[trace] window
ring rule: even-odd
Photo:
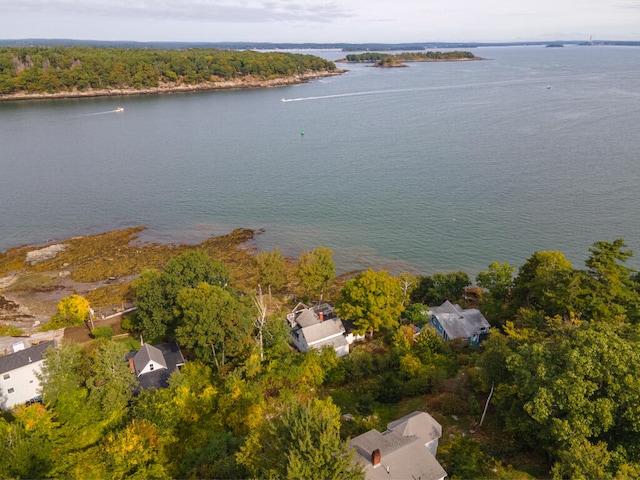
[[[3,375],[3,379],[6,380],[10,378],[10,374],[8,373],[7,373]]]
[[[7,390],[8,394],[14,393],[14,388],[10,388]]]

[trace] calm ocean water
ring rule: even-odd
[[[576,266],[582,266],[592,242],[623,237],[638,254],[629,265],[640,268],[640,131],[640,47],[571,47],[559,48],[527,47],[480,48],[473,53],[491,60],[479,62],[409,64],[409,68],[379,69],[350,64],[348,73],[298,86],[261,90],[54,101],[0,103],[0,249],[137,225],[148,226],[144,239],[167,242],[195,242],[241,227],[266,229],[257,239],[260,249],[278,245],[284,253],[293,256],[322,244],[333,248],[339,271],[368,267],[429,273],[462,269],[473,275],[495,260],[520,265],[536,250],[562,250]],[[335,60],[344,54],[326,51],[318,54]],[[110,112],[116,107],[124,107],[124,113]]]

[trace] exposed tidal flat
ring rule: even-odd
[[[493,62],[414,63],[404,69],[374,69],[355,64],[343,75],[275,89],[215,91],[166,96],[46,100],[0,103],[0,249],[139,225],[148,226],[141,236],[144,240],[193,243],[240,228],[265,229],[256,239],[259,249],[278,247],[289,257],[321,244],[334,248],[337,267],[342,271],[370,267],[423,272],[464,270],[473,275],[495,260],[520,265],[536,250],[561,250],[579,268],[594,241],[623,237],[640,256],[639,136],[636,128],[640,102],[640,49],[621,47],[571,47],[557,49],[538,47],[483,48],[473,52]],[[342,52],[317,52],[333,61]],[[124,112],[112,113],[114,106],[124,106]],[[638,269],[638,256],[628,263]]]

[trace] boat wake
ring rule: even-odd
[[[99,112],[89,113],[81,115],[80,114],[81,117],[90,116],[103,115],[108,114],[119,113],[125,110],[123,109],[125,108],[119,107],[117,108],[112,110]]]
[[[502,80],[489,82],[456,84],[398,89],[368,91],[364,91],[345,93],[328,95],[293,98],[288,99],[284,98],[280,99],[282,103],[321,100],[361,96],[374,95],[394,94],[399,93],[412,93],[430,91],[436,91],[460,89],[496,86],[505,86],[521,84],[530,84],[534,85],[543,81],[547,81],[551,78],[546,78],[546,80],[540,79],[524,79]],[[559,76],[556,78],[563,79],[571,76]],[[546,89],[550,89],[549,84]]]
[[[337,98],[351,97],[355,96],[376,95],[387,93],[391,93],[404,91],[406,90],[386,90],[382,91],[372,91],[354,92],[348,93],[318,96],[304,97],[287,99],[283,98],[280,101],[285,103],[292,102],[319,100]]]

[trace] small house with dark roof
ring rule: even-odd
[[[13,353],[0,357],[0,408],[4,410],[12,408],[17,405],[24,404],[41,397],[40,382],[37,376],[41,371],[44,362],[43,357],[44,352],[50,347],[55,348],[55,341],[51,340],[23,349],[22,347]]]
[[[290,335],[293,343],[301,352],[307,352],[312,349],[319,349],[330,347],[334,349],[338,358],[349,354],[349,344],[345,336],[346,332],[341,319],[335,315],[333,307],[325,303],[315,307],[310,308],[300,303],[287,316],[291,329]]]
[[[163,388],[168,386],[168,379],[172,372],[184,365],[185,361],[179,346],[176,341],[169,342],[155,346],[144,343],[139,351],[129,353],[127,357],[132,372],[136,374],[139,383],[142,389],[153,388]]]
[[[488,336],[490,327],[489,323],[479,310],[475,309],[463,309],[458,304],[453,304],[447,300],[440,306],[430,308],[427,313],[429,320],[429,326],[433,327],[444,340],[461,339],[465,340],[475,347],[479,346]]]
[[[447,474],[437,460],[436,455],[439,439],[442,433],[441,425],[428,413],[417,411],[388,424],[386,431],[381,433],[377,430],[371,430],[354,438],[349,442],[349,446],[355,449],[354,461],[362,465],[367,480],[386,479],[404,479],[441,480],[445,478]]]

